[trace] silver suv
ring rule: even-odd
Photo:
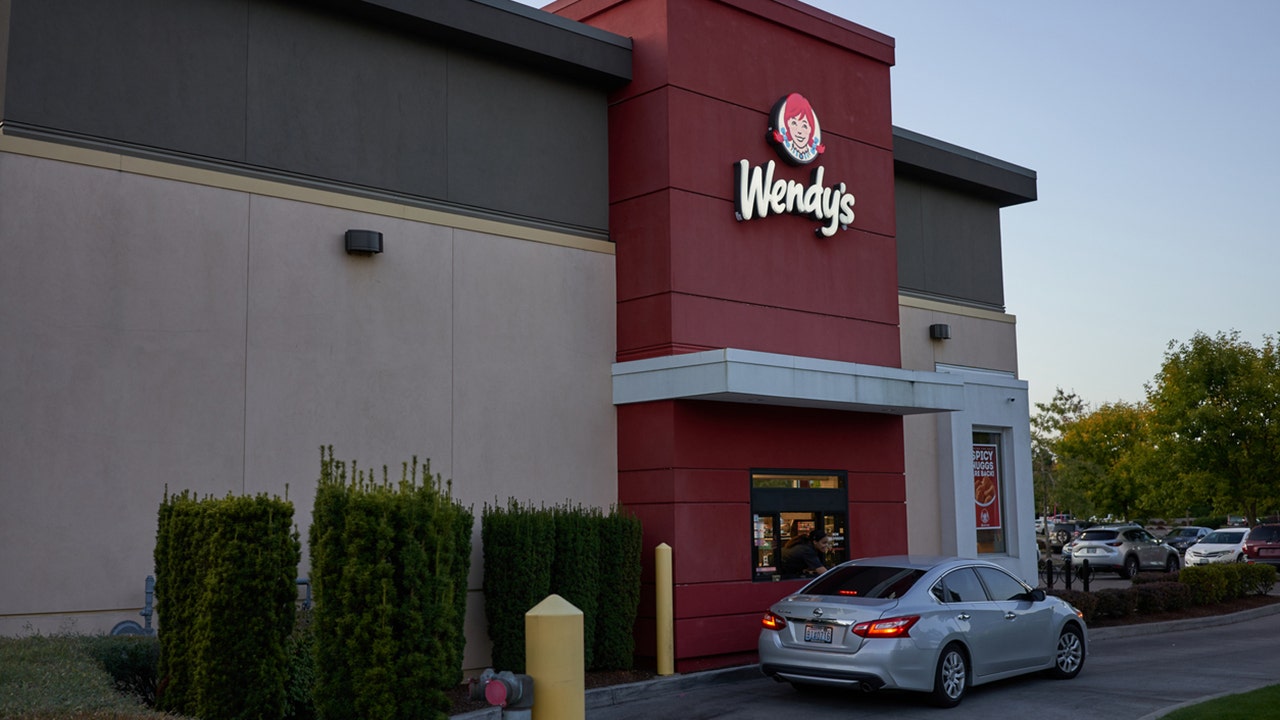
[[[1088,560],[1091,570],[1115,571],[1124,579],[1130,579],[1141,569],[1171,572],[1179,568],[1180,552],[1151,535],[1144,528],[1129,524],[1093,526],[1082,531],[1070,544],[1069,555],[1076,566]]]

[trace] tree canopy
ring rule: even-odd
[[[1190,341],[1169,343],[1160,371],[1146,387],[1146,401],[1134,404],[1119,402],[1092,408],[1075,395],[1058,389],[1051,404],[1037,404],[1038,413],[1032,419],[1032,449],[1038,506],[1068,507],[1078,513],[1103,512],[1134,516],[1156,513],[1180,515],[1186,508],[1205,508],[1220,514],[1242,513],[1253,519],[1280,509],[1280,351],[1273,336],[1265,336],[1261,347],[1253,347],[1234,331],[1211,336],[1198,332]]]

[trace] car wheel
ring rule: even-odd
[[[957,643],[952,643],[944,648],[939,659],[935,674],[935,683],[932,695],[932,701],[936,706],[947,708],[958,705],[966,692],[969,682],[969,666],[968,659],[962,647]]]
[[[1125,558],[1124,562],[1119,574],[1122,579],[1131,579],[1136,575],[1139,569],[1138,557],[1130,555]]]
[[[1236,562],[1240,563],[1244,563],[1248,561],[1247,560],[1246,556],[1242,553],[1236,557]]]
[[[1068,534],[1064,531],[1060,531],[1055,534],[1055,539],[1059,545],[1065,545],[1068,539]]]
[[[1176,572],[1179,568],[1179,562],[1176,554],[1171,554],[1167,556],[1165,567],[1165,573],[1171,573]]]
[[[1086,651],[1081,631],[1074,624],[1064,627],[1058,639],[1053,667],[1048,672],[1049,676],[1056,679],[1070,679],[1078,675],[1084,664]]]

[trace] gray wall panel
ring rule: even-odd
[[[458,32],[450,22],[473,26],[490,16],[504,19],[493,31],[515,36],[523,26],[548,50],[559,37],[569,47],[593,47],[609,69],[631,54],[627,40],[517,5],[448,0],[392,11],[359,0],[334,0],[325,3],[272,0],[2,0],[12,4],[11,31],[14,41],[5,71],[3,114],[7,132],[107,147],[114,151],[228,165],[234,169],[304,178],[323,184],[347,185],[421,199],[424,204],[602,236],[607,236],[607,87],[600,78],[618,76],[497,39]]]
[[[4,119],[30,123],[51,129],[184,153],[239,161],[243,159],[245,134],[246,4],[243,0],[119,0],[106,2],[71,0],[14,1]]]
[[[999,207],[995,203],[930,184],[899,176],[895,182],[899,276],[899,287],[904,291],[1004,310],[1004,301]]]
[[[448,189],[444,143],[447,52],[387,30],[355,24],[341,16],[311,13],[291,6],[256,4],[250,14],[248,97],[248,163],[255,165],[419,196],[446,199]]]
[[[448,145],[450,176],[449,201],[479,207],[499,206],[509,212],[604,228],[608,223],[607,169],[607,107],[595,91],[529,72],[522,72],[475,57],[450,65]]]

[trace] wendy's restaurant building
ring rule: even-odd
[[[475,509],[495,498],[627,507],[643,520],[647,584],[656,545],[673,547],[676,669],[681,672],[752,661],[761,609],[802,583],[778,572],[779,548],[794,535],[821,526],[835,539],[828,560],[901,552],[989,557],[1030,580],[1035,576],[1027,385],[1017,377],[1015,318],[1004,310],[999,210],[1036,199],[1033,171],[891,125],[892,38],[792,0],[578,0],[536,9],[505,1],[286,0],[11,0],[0,5],[0,532],[0,634],[68,628],[94,632],[137,617],[152,564],[156,512],[166,488],[207,494],[288,492],[305,537],[322,444],[367,466],[425,457]],[[488,664],[478,526],[468,616],[467,669]],[[654,655],[654,608],[643,602],[637,652]]]

